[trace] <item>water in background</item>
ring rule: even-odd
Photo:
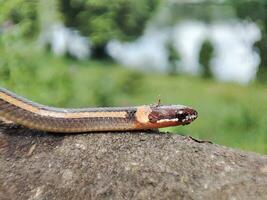
[[[152,26],[148,28],[140,38],[133,42],[122,42],[115,40],[109,42],[107,46],[107,50],[110,56],[118,62],[126,66],[147,71],[152,70],[163,72],[168,72],[170,63],[168,51],[166,44],[171,43],[179,55],[179,59],[176,60],[175,65],[176,72],[197,75],[202,73],[203,69],[199,61],[199,57],[202,45],[206,41],[210,41],[214,49],[214,53],[210,62],[211,72],[217,80],[224,81],[233,81],[242,84],[246,84],[255,79],[260,62],[260,58],[253,46],[255,42],[261,39],[261,34],[260,30],[256,24],[252,22],[240,21],[234,21],[216,22],[209,24],[199,21],[185,21],[177,24],[173,27],[166,29],[158,29]]]

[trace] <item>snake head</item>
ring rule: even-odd
[[[163,105],[155,106],[144,107],[138,111],[143,114],[137,115],[137,118],[140,123],[147,128],[153,129],[155,128],[159,128],[172,126],[185,125],[189,124],[193,121],[198,117],[198,115],[197,111],[189,107],[181,105],[168,105],[170,106]]]
[[[198,115],[197,111],[196,111],[193,109],[185,106],[177,105],[174,105],[170,106],[161,106],[153,108],[151,113],[150,113],[148,117],[150,122],[152,123],[163,124],[169,123],[172,125],[185,125],[190,123],[196,119]]]

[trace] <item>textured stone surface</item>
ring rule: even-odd
[[[258,155],[253,153],[248,153],[208,143],[199,143],[187,137],[169,133],[143,133],[139,132],[125,133],[106,133],[66,135],[60,134],[51,134],[29,131],[21,129],[0,130],[0,199],[27,199],[31,200],[54,199],[186,199],[267,199],[267,156]]]

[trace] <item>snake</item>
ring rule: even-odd
[[[18,95],[4,88],[0,88],[0,121],[7,124],[13,124],[22,126],[31,129],[50,132],[54,133],[58,132],[67,133],[93,132],[110,131],[119,131],[152,130],[171,126],[188,125],[198,117],[198,112],[194,109],[190,107],[182,105],[161,105],[160,103],[156,104],[125,107],[107,107],[85,108],[58,108],[39,104]]]

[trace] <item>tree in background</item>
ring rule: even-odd
[[[0,0],[0,56],[1,54],[0,63],[0,84],[6,83],[15,84],[18,79],[16,77],[26,77],[28,74],[30,78],[34,76],[34,66],[30,63],[33,63],[33,59],[28,59],[28,55],[35,55],[33,50],[28,48],[30,41],[37,35],[38,29],[38,17],[37,6],[36,2],[32,1],[18,0]],[[23,40],[28,41],[23,44]]]
[[[206,40],[203,44],[201,50],[200,49],[199,61],[203,68],[203,77],[206,78],[211,78],[212,76],[211,67],[210,62],[213,56],[213,52],[214,50],[212,44],[211,45],[210,41]]]
[[[12,27],[17,29],[16,30],[16,34],[17,34],[23,37],[32,37],[37,32],[38,28],[38,21],[37,4],[35,1],[15,0],[0,0],[0,28],[4,31]]]
[[[179,54],[175,48],[173,44],[173,41],[169,40],[168,40],[166,44],[166,48],[168,53],[168,59],[169,63],[167,64],[169,64],[168,68],[169,66],[168,73],[170,75],[176,75],[177,73],[177,61],[180,59]]]
[[[160,1],[161,0],[106,0],[102,1],[92,0],[82,0],[78,1],[74,0],[60,0],[60,5],[64,18],[65,24],[69,27],[77,28],[84,36],[89,36],[93,46],[93,57],[101,57],[106,56],[105,51],[105,45],[110,39],[131,40],[141,35],[148,21],[156,9]]]

